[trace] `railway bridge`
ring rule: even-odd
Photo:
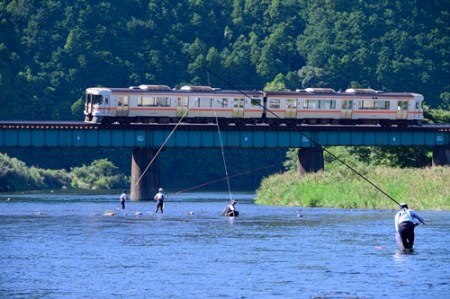
[[[29,148],[37,147],[58,148],[68,147],[75,148],[91,148],[112,147],[132,150],[131,173],[131,200],[147,200],[148,194],[154,194],[159,184],[159,167],[155,155],[160,148],[237,148],[298,148],[298,170],[299,174],[321,170],[324,166],[322,146],[418,146],[429,147],[433,152],[433,165],[450,165],[450,125],[429,125],[409,127],[349,126],[334,126],[304,125],[295,127],[262,125],[218,127],[214,124],[189,124],[172,125],[160,124],[148,125],[134,124],[126,126],[120,125],[111,125],[107,126],[80,122],[56,122],[2,121],[0,125],[0,148],[10,147]],[[151,167],[145,170],[152,160]]]

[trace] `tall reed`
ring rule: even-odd
[[[381,209],[390,209],[399,207],[395,202],[360,177],[349,170],[340,168],[309,174],[301,178],[297,177],[295,173],[289,172],[274,175],[264,179],[256,194],[256,203],[268,205],[280,205],[314,207],[358,208]],[[377,166],[358,169],[366,178],[398,202],[407,202],[411,208],[425,210],[450,210],[450,167],[435,167],[419,169],[408,168],[404,169]]]

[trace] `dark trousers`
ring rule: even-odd
[[[156,213],[157,213],[160,208],[161,212],[162,214],[163,212],[163,202],[158,202],[157,205],[155,214]]]
[[[403,245],[405,249],[412,249],[414,244],[414,239],[415,237],[414,232],[415,224],[411,222],[407,221],[399,224],[398,227],[399,234],[401,238]]]
[[[122,209],[125,209],[125,201],[121,201]]]

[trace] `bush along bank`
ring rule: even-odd
[[[379,209],[397,209],[396,203],[380,191],[356,174],[350,170],[341,168],[309,174],[299,179],[294,172],[287,172],[271,176],[263,180],[256,193],[256,203],[266,205],[277,205],[315,207],[344,208]],[[398,202],[408,202],[410,208],[424,210],[450,210],[450,185],[448,181],[450,174],[450,167],[435,167],[415,169],[411,168],[394,168],[378,166],[358,169],[361,174]]]
[[[123,188],[129,186],[129,178],[119,172],[119,169],[111,162],[106,159],[95,160],[90,164],[72,168],[70,172],[63,169],[55,170],[38,168],[33,166],[29,167],[22,161],[12,158],[5,154],[0,153],[0,192],[9,192],[33,190],[64,189],[72,188],[76,189],[95,190],[109,190]]]

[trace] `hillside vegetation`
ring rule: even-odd
[[[277,82],[290,89],[306,87],[331,87],[337,90],[358,86],[390,91],[418,92],[424,94],[427,104],[434,107],[450,100],[450,14],[447,2],[442,0],[380,1],[341,0],[293,1],[288,0],[182,1],[162,0],[60,1],[46,0],[34,1],[12,0],[0,2],[0,105],[9,109],[0,109],[0,119],[27,119],[56,120],[83,119],[81,101],[86,87],[99,86],[125,87],[142,84],[166,84],[173,87],[185,84],[211,85],[215,87],[230,88],[223,79],[242,89],[261,89],[268,83]],[[210,69],[213,73],[208,74],[204,68]]]

